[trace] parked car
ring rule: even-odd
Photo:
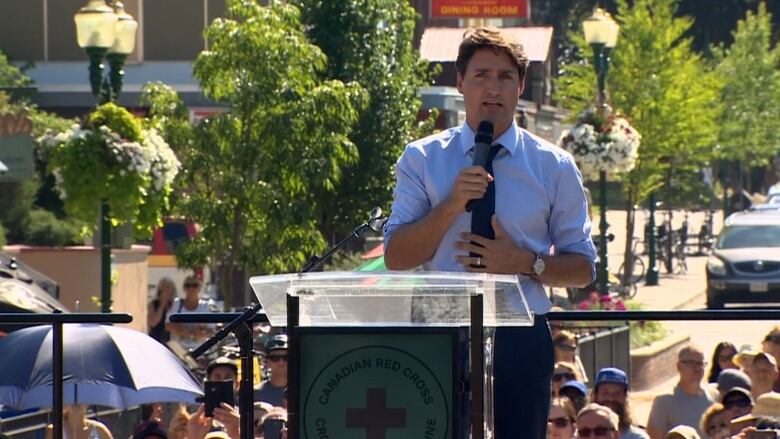
[[[723,308],[726,303],[780,303],[780,210],[755,210],[735,213],[726,219],[724,227],[717,238],[713,253],[708,259],[706,268],[707,286],[707,306],[711,309]]]

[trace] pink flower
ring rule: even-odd
[[[626,309],[625,303],[621,300],[619,298],[616,302],[615,309],[621,311],[625,311]]]

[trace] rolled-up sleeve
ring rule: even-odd
[[[560,163],[561,167],[549,223],[551,239],[556,249],[556,253],[576,253],[587,257],[591,267],[592,280],[596,277],[595,267],[596,249],[591,238],[591,223],[588,217],[587,199],[583,187],[582,177],[571,156],[563,156]]]
[[[410,145],[405,150],[396,164],[396,183],[391,214],[384,228],[384,244],[385,250],[393,234],[399,227],[416,222],[425,216],[431,209],[430,200],[425,189],[424,172],[425,157],[423,151]]]

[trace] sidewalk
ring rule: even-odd
[[[641,285],[634,300],[642,304],[644,310],[672,310],[688,308],[695,302],[700,302],[706,294],[706,283],[705,270],[707,257],[703,256],[687,257],[688,271],[685,275],[674,275],[660,274],[659,286],[649,286]],[[654,399],[658,394],[671,393],[678,379],[676,375],[664,382],[657,383],[653,388],[638,392],[632,392],[630,397],[631,409],[635,420],[645,426]],[[670,325],[665,325],[668,330]]]
[[[666,274],[659,260],[659,286],[646,286],[643,281],[639,286],[637,294],[632,300],[642,305],[643,310],[672,310],[689,308],[700,304],[706,294],[706,276],[705,272],[707,256],[688,256],[686,259],[688,267],[687,274]],[[642,425],[646,425],[654,397],[672,391],[677,381],[675,376],[664,382],[659,383],[651,389],[639,392],[632,392],[630,397],[631,409],[635,420]],[[623,260],[623,251],[625,247],[625,229],[626,213],[621,211],[608,211],[608,220],[611,233],[615,234],[615,240],[609,243],[608,252],[608,261],[611,272],[616,273]],[[698,231],[704,219],[704,212],[689,214],[690,232]],[[636,217],[635,236],[643,229],[646,219],[640,212]],[[679,228],[684,218],[683,212],[675,212],[673,218],[673,228]],[[714,215],[714,228],[716,232],[721,229],[722,216],[719,212]],[[663,215],[656,213],[657,225],[662,221]],[[596,228],[599,220],[597,215],[593,220]],[[664,324],[671,331],[670,325]],[[648,261],[645,255],[646,266]]]
[[[637,293],[633,300],[642,305],[644,310],[674,310],[686,308],[706,295],[706,275],[705,271],[707,256],[690,256],[686,258],[688,269],[687,274],[668,274],[662,273],[659,277],[659,286],[646,286],[643,281],[640,285]]]

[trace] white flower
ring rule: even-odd
[[[558,142],[560,146],[572,154],[577,162],[581,172],[586,178],[595,178],[600,171],[615,172],[630,172],[636,164],[641,137],[637,131],[631,126],[626,119],[619,117],[612,118],[606,133],[602,134],[597,133],[595,127],[589,123],[583,121],[588,120],[585,114],[570,130],[564,132]]]

